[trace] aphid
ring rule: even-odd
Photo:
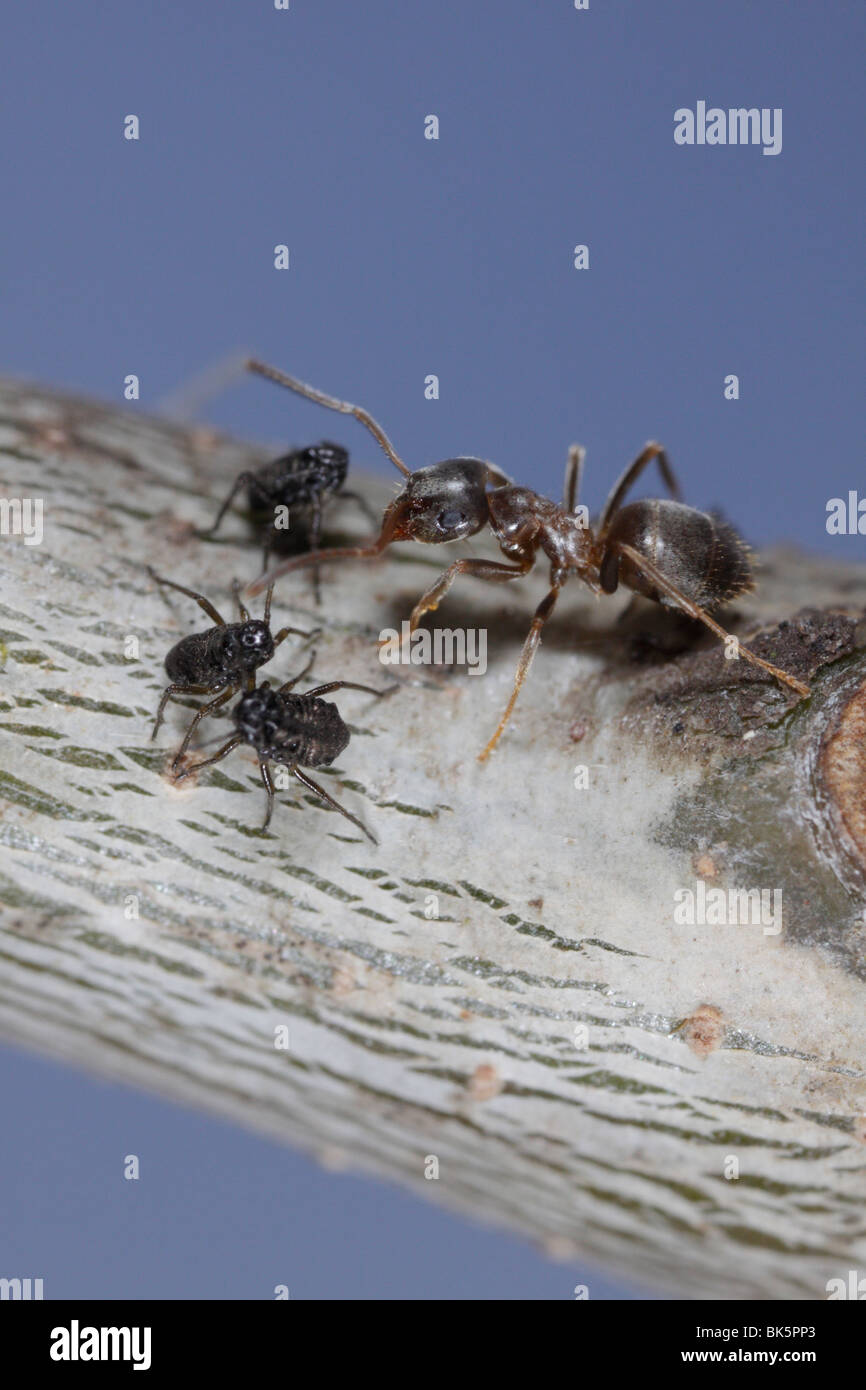
[[[301,545],[311,552],[317,552],[320,541],[324,503],[335,496],[355,501],[375,525],[376,519],[365,499],[358,494],[344,489],[349,463],[349,452],[337,443],[323,441],[306,447],[293,449],[254,470],[245,470],[239,474],[219,510],[212,527],[198,533],[204,537],[214,535],[239,492],[246,488],[248,509],[254,519],[263,522],[263,568],[267,568],[271,553],[278,542],[287,538],[290,533],[276,524],[275,515],[278,508],[286,508],[289,518],[301,517]],[[320,602],[320,576],[317,564],[314,569],[315,601]],[[267,376],[270,372],[255,363],[248,363],[248,368]],[[296,537],[293,520],[291,538]]]
[[[216,626],[183,638],[172,647],[165,658],[164,667],[171,683],[161,697],[151,739],[155,739],[162,721],[167,701],[177,693],[214,693],[218,697],[198,709],[171,766],[177,767],[199,722],[227,701],[244,685],[250,690],[255,684],[255,671],[272,658],[276,649],[288,635],[293,634],[307,638],[316,634],[285,626],[274,637],[270,628],[270,614],[273,586],[268,587],[263,619],[252,619],[241,600],[237,580],[232,587],[242,621],[228,624],[204,596],[158,575],[148,566],[148,573],[155,582],[174,589],[193,599],[213,620]]]
[[[302,768],[328,766],[344,751],[350,740],[350,733],[335,704],[323,699],[323,695],[342,689],[360,690],[378,697],[391,693],[396,686],[381,690],[346,680],[331,681],[299,695],[289,693],[312,667],[314,655],[300,674],[274,690],[267,681],[243,694],[232,712],[237,732],[213,755],[185,769],[175,780],[179,781],[191,773],[221,760],[243,741],[250,744],[257,752],[262,780],[267,792],[267,810],[262,829],[267,829],[272,816],[275,793],[270,770],[270,763],[282,764],[305,787],[356,825],[375,844],[375,838],[359,819],[339,804]]]
[[[386,434],[365,410],[332,397],[277,370],[255,366],[293,391],[333,410],[354,415],[371,433],[408,482],[384,513],[379,536],[367,544],[318,552],[317,560],[377,556],[392,542],[411,539],[433,544],[469,537],[488,525],[510,565],[484,559],[461,559],[452,564],[415,604],[409,623],[410,634],[425,613],[436,609],[458,574],[469,574],[495,582],[507,582],[531,571],[541,550],[550,562],[550,590],[537,608],[519,660],[511,698],[494,733],[479,757],[487,759],[507,724],[560,591],[569,578],[575,575],[595,592],[614,593],[620,584],[702,622],[747,660],[806,698],[811,692],[802,682],[739,644],[708,612],[754,586],[748,548],[729,524],[684,504],[665,452],[659,443],[649,442],[613,486],[595,528],[577,506],[584,451],[573,445],[569,453],[562,506],[512,482],[491,463],[472,457],[449,459],[411,472],[395,452]],[[671,497],[623,504],[627,493],[654,458]],[[309,562],[304,556],[283,562],[249,587],[253,595],[282,575]]]

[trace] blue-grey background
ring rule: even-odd
[[[285,13],[266,0],[109,0],[4,9],[0,128],[0,369],[120,401],[125,374],[140,375],[143,409],[155,409],[205,367],[245,348],[374,411],[412,467],[455,453],[479,452],[536,489],[559,495],[567,445],[575,438],[589,447],[586,501],[597,507],[613,476],[650,436],[663,439],[695,505],[719,504],[757,544],[785,538],[850,559],[863,554],[864,538],[827,536],[826,500],[864,485],[862,412],[863,61],[866,13],[860,1],[755,0],[594,0],[580,13],[570,0],[364,0],[293,0]],[[263,1297],[281,1281],[297,1296],[568,1297],[579,1271],[547,1264],[518,1242],[473,1228],[377,1185],[322,1173],[276,1147],[130,1092],[68,1076],[54,1065],[3,1052],[1,1077],[0,1274],[45,1276],[49,1294]],[[359,463],[387,468],[362,430],[251,378],[233,385],[207,407],[206,418],[237,433],[290,443],[336,434]],[[718,106],[783,108],[783,152],[770,158],[757,147],[676,147],[672,113],[701,99]],[[119,1180],[124,1152],[147,1155],[139,1184]],[[573,270],[574,244],[590,245],[590,270]],[[291,270],[273,269],[275,244],[290,245]],[[724,400],[723,377],[740,375],[740,401]],[[141,140],[123,140],[123,118],[139,115]],[[440,140],[423,139],[425,115],[440,117]],[[441,399],[424,400],[427,374],[440,376]],[[612,1291],[593,1275],[595,1297]]]

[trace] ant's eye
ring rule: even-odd
[[[456,529],[465,523],[465,514],[457,509],[446,509],[439,513],[436,520],[439,528],[444,531],[451,531]]]
[[[289,741],[287,747],[290,754],[296,754],[299,752],[301,744],[300,739],[296,738]]]

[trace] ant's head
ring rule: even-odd
[[[274,652],[274,642],[268,622],[257,619],[248,619],[240,623],[229,625],[225,630],[225,656],[237,666],[247,669],[254,669],[270,660]]]
[[[486,491],[488,482],[493,481],[491,466],[483,460],[467,457],[443,460],[412,472],[404,489],[389,507],[385,522],[393,540],[409,539],[427,543],[439,543],[463,539],[480,531],[489,522],[489,508]]]

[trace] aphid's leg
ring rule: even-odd
[[[347,499],[355,501],[373,525],[377,525],[379,521],[377,514],[367,499],[357,492],[343,489],[336,495],[341,499]]]
[[[314,553],[318,552],[321,535],[322,513],[321,499],[317,495],[311,503],[312,517],[309,532],[309,550]],[[317,561],[313,565],[313,581],[314,601],[317,606],[321,606],[321,567]]]
[[[562,586],[554,585],[537,608],[528,634],[523,647],[517,669],[511,697],[493,735],[477,759],[485,762],[493,750],[509,720],[517,700],[520,690],[528,672],[539,644],[542,629],[553,610]]]
[[[271,820],[272,816],[275,797],[275,790],[268,763],[264,761],[260,761],[260,771],[263,783],[267,793],[267,807],[265,819],[262,826],[262,831],[267,829]]]
[[[188,728],[183,740],[172,762],[172,769],[175,769],[185,753],[194,732],[199,722],[210,713],[222,705],[234,695],[239,688],[237,684],[232,684],[213,700],[202,706],[196,713]]]
[[[232,582],[232,591],[238,608],[240,620],[244,622],[249,621],[250,615],[242,601],[240,594],[240,582],[236,578]],[[270,590],[266,606],[265,622],[269,616],[269,612]]]
[[[268,523],[264,531],[264,539],[262,545],[262,572],[265,573],[268,568],[270,557],[272,551],[274,538],[273,523]]]
[[[409,621],[409,636],[414,632],[420,620],[426,612],[435,610],[459,574],[466,574],[496,582],[503,582],[523,576],[532,568],[532,559],[516,566],[506,565],[500,562],[480,559],[463,559],[453,563],[424,593],[413,608]],[[383,639],[381,646],[388,639]]]
[[[659,469],[664,482],[674,500],[681,500],[681,491],[666,454],[662,446],[656,442],[650,441],[614,485],[604,505],[596,530],[596,539],[602,539],[612,519],[622,503],[626,494],[642,472],[654,459],[658,459]]]
[[[318,784],[295,764],[289,769],[299,781],[333,809],[339,812],[357,826],[374,844],[378,843],[375,838],[359,819],[344,808],[336,801]]]
[[[231,505],[238,492],[256,480],[251,472],[242,472],[236,479],[232,488],[222,505],[212,526],[206,530],[200,530],[197,534],[201,537],[209,536],[216,532],[225,514]]]
[[[363,691],[378,697],[387,695],[399,688],[399,681],[382,690],[348,680],[335,680],[304,692],[304,696],[321,696],[342,689],[351,689]]]
[[[192,773],[200,770],[224,758],[236,747],[244,741],[243,736],[239,734],[230,739],[215,754],[206,759],[197,762],[175,775],[174,780],[178,782],[184,779]]]
[[[170,684],[162,695],[150,740],[154,740],[162,722],[167,701],[176,693],[202,693],[206,691],[207,687],[196,685]]]
[[[573,444],[569,449],[565,478],[563,501],[563,509],[570,514],[574,512],[579,498],[586,450],[581,446]]]
[[[367,411],[360,407],[330,396],[307,384],[275,368],[251,358],[247,363],[247,368],[321,405],[344,414],[351,414],[368,429],[385,453],[400,471],[409,476],[410,470],[398,456],[384,431]]]
[[[672,599],[679,608],[691,617],[700,620],[723,641],[735,640],[738,653],[755,666],[766,671],[782,683],[794,690],[803,698],[810,697],[810,688],[781,669],[757,656],[724,629],[704,610],[686,596],[649,560],[625,542],[618,542],[615,551],[624,556],[662,592]]]
[[[290,692],[295,685],[307,675],[314,665],[317,653],[313,651],[305,668],[296,676],[290,679],[280,686],[277,693],[281,694]]]
[[[211,617],[217,626],[226,626],[225,621],[212,604],[202,595],[166,578],[157,575],[149,565],[147,571],[153,580],[160,584],[174,589],[195,600],[200,607]]]

